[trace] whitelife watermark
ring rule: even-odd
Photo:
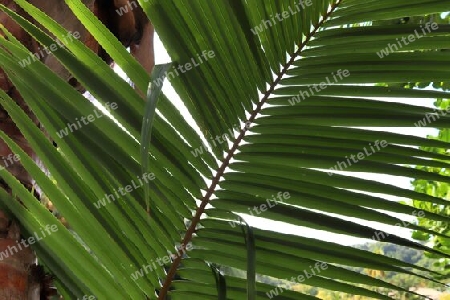
[[[139,4],[136,2],[138,1],[127,1],[127,4],[126,4],[121,7],[117,9],[116,8],[116,13],[120,16],[122,16],[127,13],[130,12],[131,12],[135,9],[139,7]],[[141,0],[144,2],[148,2],[150,0]]]
[[[372,240],[377,241],[381,241],[387,238],[390,234],[387,233],[383,231],[376,231],[372,237]],[[424,211],[421,210],[417,212],[417,210],[414,210],[412,213],[413,216],[422,218],[426,215]],[[396,223],[395,226],[407,228],[407,227],[411,224],[402,220],[401,223]]]
[[[215,147],[217,147],[217,143],[221,144],[227,141],[227,139],[231,141],[234,137],[234,133],[232,128],[228,129],[228,133],[225,133],[220,136],[218,134],[214,139],[211,135],[209,138],[211,142],[211,144]],[[205,150],[206,151],[208,151],[208,147],[205,145],[201,145],[203,146],[198,147],[193,150],[191,150],[191,153],[196,157],[203,154]],[[251,125],[251,122],[247,121],[245,124],[246,129],[249,129]],[[237,125],[233,125],[234,129],[238,132],[242,129]]]
[[[176,254],[172,253],[168,250],[168,255],[164,256],[161,258],[157,258],[156,261],[160,267],[162,267],[172,262],[172,259],[176,259],[177,257],[186,255],[186,251],[191,251],[193,248],[193,244],[189,243],[184,247],[183,243],[179,248],[179,249]],[[154,260],[153,260],[149,263],[151,264],[144,265],[137,271],[132,274],[131,275],[131,279],[134,281],[143,276],[157,269],[157,267]]]
[[[29,65],[33,62],[39,61],[43,58],[45,57],[45,53],[48,55],[60,49],[60,48],[64,48],[68,43],[73,41],[75,37],[75,39],[79,39],[81,35],[76,31],[72,33],[70,30],[65,38],[64,36],[61,42],[59,39],[56,39],[55,43],[51,44],[49,47],[45,47],[42,49],[39,47],[37,52],[31,55],[27,58],[20,61],[19,64],[22,68],[24,68]]]
[[[281,191],[277,193],[277,200],[273,194],[271,198],[266,199],[267,206],[265,203],[258,205],[257,207],[256,205],[252,208],[248,208],[249,212],[252,216],[257,216],[266,211],[269,209],[274,207],[280,203],[284,203],[283,202],[291,197],[289,192],[281,192]],[[227,222],[234,228],[236,226],[236,222],[231,221]],[[256,215],[253,214],[254,211]]]
[[[310,274],[305,270],[303,270],[303,274],[297,275],[299,276],[294,276],[289,279],[285,280],[288,281],[296,283],[296,282],[301,283],[308,279],[309,279],[313,276],[317,276],[320,272],[327,269],[328,268],[328,264],[324,262],[316,262],[314,266],[314,268],[310,265],[309,267],[312,274]],[[279,295],[285,291],[283,290],[289,290],[290,286],[286,284],[282,286],[280,285],[266,293],[267,297],[271,299]],[[313,270],[315,269],[317,273]]]
[[[2,156],[2,161],[0,167],[0,171],[5,169],[9,167],[15,163],[16,162],[20,161],[20,156],[17,154],[13,154],[11,153],[7,155],[9,156],[3,157]]]
[[[428,22],[424,24],[425,28],[421,25],[420,25],[423,35],[420,35],[417,29],[414,30],[414,34],[411,34],[406,37],[404,35],[399,41],[399,38],[396,38],[397,43],[391,44],[390,42],[386,48],[382,49],[376,53],[381,59],[387,56],[396,51],[398,51],[404,47],[415,41],[424,37],[433,30],[437,30],[439,27],[437,23],[435,22]]]
[[[354,154],[351,154],[349,160],[348,156],[345,156],[347,162],[343,161],[338,161],[336,165],[334,167],[330,167],[329,170],[334,171],[338,171],[338,167],[340,171],[342,171],[352,165],[351,159],[355,164],[369,156],[370,156],[378,151],[381,151],[381,148],[384,148],[388,146],[388,144],[386,140],[381,140],[381,143],[378,139],[374,142],[376,150],[374,148],[371,143],[369,143],[370,149],[373,151],[368,151],[366,147],[363,148],[364,152],[358,152],[356,155],[356,159]],[[334,173],[332,172],[328,172],[326,173],[330,176],[334,175]]]
[[[93,300],[98,299],[93,295],[85,295],[81,298],[77,298],[77,300]]]
[[[450,106],[449,106],[444,110],[434,110],[434,113],[426,113],[424,118],[414,123],[415,127],[424,127],[437,120],[440,119],[441,116],[446,116],[450,111]]]
[[[305,8],[310,6],[313,4],[312,0],[299,0],[297,4],[293,5],[295,6],[294,8],[290,6],[289,5],[288,10],[276,14],[275,16],[271,15],[269,19],[261,21],[260,25],[258,25],[251,29],[251,30],[254,35],[258,35],[265,30],[273,26],[278,22],[281,22],[298,13],[305,9]]]
[[[292,106],[299,103],[303,100],[312,96],[317,92],[318,93],[324,90],[330,85],[336,84],[337,83],[341,80],[350,76],[350,71],[346,69],[342,70],[340,69],[335,72],[338,74],[330,73],[333,78],[334,82],[332,82],[328,75],[325,79],[327,80],[318,84],[310,85],[308,86],[309,90],[309,94],[307,90],[299,90],[299,94],[295,96],[288,100],[291,106]]]
[[[179,64],[175,69],[175,66],[172,67],[174,71],[166,71],[164,77],[159,77],[156,81],[155,83],[158,87],[162,85],[165,77],[168,79],[174,78],[180,76],[179,70],[182,74],[183,74],[193,69],[193,67],[197,67],[199,66],[210,59],[215,57],[215,53],[211,50],[207,51],[208,50],[203,50],[201,55],[197,54],[197,61],[195,58],[191,58],[191,62],[188,62],[184,64]]]
[[[56,132],[57,136],[62,139],[63,138],[69,135],[69,130],[71,134],[72,133],[82,128],[83,126],[88,125],[98,119],[104,116],[104,114],[94,109],[93,114],[89,114],[88,116],[82,116],[80,119],[76,118],[74,123],[67,123],[67,127],[66,127],[62,129],[58,132]],[[106,110],[109,112],[112,110],[117,110],[118,106],[116,102],[112,102],[111,105],[108,101],[105,105]],[[81,120],[82,124],[80,122]]]
[[[131,182],[131,184],[129,184],[124,187],[119,187],[118,190],[121,196],[119,196],[118,192],[114,188],[114,192],[115,196],[114,197],[113,193],[109,194],[105,194],[103,198],[94,203],[94,206],[98,209],[105,206],[110,203],[115,201],[121,197],[126,195],[136,189],[141,188],[144,184],[144,182],[147,183],[150,181],[155,179],[155,174],[153,173],[144,173],[142,176],[142,181],[139,176],[137,177],[139,184],[138,186],[133,179]]]
[[[20,250],[21,252],[23,248],[26,248],[35,243],[43,239],[49,235],[57,231],[58,231],[58,229],[57,225],[53,224],[54,225],[47,225],[43,228],[40,229],[41,233],[41,237],[37,232],[34,232],[33,236],[28,237],[26,240],[24,239],[17,243],[17,247],[15,246],[11,246],[9,245],[6,250],[0,252],[0,261],[4,260],[2,259],[7,259],[9,256],[19,252]],[[47,233],[47,234],[42,230],[44,229]]]

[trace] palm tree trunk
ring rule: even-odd
[[[37,269],[35,253],[28,247],[20,247],[18,243],[19,242],[20,232],[18,225],[13,222],[11,224],[6,215],[0,211],[0,229],[1,233],[0,244],[0,255],[3,255],[0,264],[0,299],[23,300],[39,300],[41,292],[41,284],[33,271]]]
[[[4,212],[0,211],[0,299],[35,300],[40,299],[40,285],[32,274],[31,270],[35,269],[36,258],[34,252],[28,247],[19,247],[20,235],[19,226],[7,216]],[[10,172],[26,186],[31,190],[32,184],[32,179],[18,161],[11,165],[6,158],[11,157],[14,155],[4,142],[0,140],[0,155],[2,159],[0,163],[6,170]],[[27,142],[5,110],[0,108],[0,129],[21,146],[30,156],[34,156]],[[16,89],[8,79],[4,71],[0,69],[0,88],[3,90],[21,106],[33,120],[37,123],[36,119],[29,109]],[[22,42],[31,51],[32,47],[31,37],[4,14],[0,14],[0,23],[3,25]],[[23,14],[23,12],[12,0],[8,0],[2,4],[19,13]],[[1,187],[11,193],[10,189],[4,182],[0,182]]]

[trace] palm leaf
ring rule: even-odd
[[[380,1],[332,0],[271,2],[262,0],[230,1],[151,1],[140,1],[174,62],[167,76],[199,129],[195,130],[184,120],[174,101],[161,94],[153,121],[150,147],[140,142],[143,125],[145,104],[139,95],[78,40],[53,53],[104,107],[108,101],[117,103],[118,109],[110,112],[114,119],[102,117],[62,138],[58,135],[61,129],[98,109],[38,61],[23,69],[17,62],[28,57],[28,51],[10,36],[0,39],[0,63],[58,146],[57,150],[4,93],[0,94],[1,103],[18,125],[56,181],[49,180],[6,135],[1,137],[23,157],[24,166],[68,221],[79,241],[65,228],[59,225],[58,234],[35,247],[40,258],[58,277],[67,293],[76,296],[95,294],[98,298],[149,299],[209,299],[225,292],[228,299],[265,298],[274,287],[256,282],[256,292],[247,295],[247,281],[236,276],[211,272],[211,266],[227,266],[277,278],[296,278],[316,264],[326,263],[327,267],[306,280],[305,284],[342,292],[384,299],[388,297],[370,289],[376,287],[405,291],[382,280],[347,270],[345,266],[365,267],[375,270],[402,272],[428,278],[433,272],[398,260],[329,242],[254,228],[255,265],[247,265],[248,249],[240,229],[232,226],[234,218],[223,210],[248,214],[250,208],[267,204],[266,199],[280,192],[288,192],[291,197],[262,213],[260,217],[315,229],[369,239],[381,230],[344,219],[353,216],[391,226],[401,221],[391,213],[413,214],[413,207],[387,200],[385,195],[415,199],[447,206],[447,200],[362,178],[354,173],[328,175],[331,167],[379,140],[385,140],[388,146],[348,167],[344,171],[375,173],[446,182],[448,177],[407,166],[411,164],[439,168],[448,167],[448,156],[416,148],[422,146],[449,148],[448,143],[388,132],[390,127],[410,127],[434,110],[414,105],[417,98],[449,98],[448,92],[373,85],[412,82],[445,82],[450,78],[448,52],[435,52],[449,46],[450,25],[439,23],[439,29],[382,59],[376,53],[418,28],[414,25],[378,25],[376,21],[443,12],[449,7],[446,1]],[[141,90],[147,90],[149,77],[112,35],[79,1],[67,1],[78,18]],[[2,194],[2,203],[18,217],[27,232],[32,233],[41,224],[58,224],[57,220],[33,201],[31,195],[8,174],[2,176],[24,203],[24,208]],[[67,34],[63,28],[23,0],[15,1],[57,38]],[[51,36],[4,7],[0,7],[43,45],[55,43]],[[154,172],[155,179],[148,182],[148,189],[134,188],[118,197],[118,189],[142,178],[144,171]],[[383,241],[445,255],[415,242],[396,236],[393,228]],[[93,272],[85,275],[67,257],[71,255],[86,263]],[[278,299],[310,299],[314,297],[286,290]],[[448,216],[424,210],[427,219],[448,222]],[[442,116],[429,127],[450,127],[450,117]],[[435,231],[407,223],[413,230],[440,235]],[[151,199],[150,216],[145,213],[146,199]],[[410,98],[409,104],[397,103],[394,98]],[[336,77],[338,70],[347,71],[349,76]],[[140,149],[144,149],[147,162],[142,164]],[[112,194],[114,201],[97,202]],[[386,131],[375,131],[370,127],[385,127]],[[194,150],[200,147],[205,151],[199,155]],[[312,89],[323,83],[327,88]],[[289,17],[277,18],[286,11]],[[389,103],[375,97],[387,97]]]

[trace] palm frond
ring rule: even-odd
[[[411,274],[431,280],[435,272],[388,257],[321,240],[253,228],[255,253],[252,257],[240,228],[226,211],[248,214],[253,207],[266,207],[260,217],[319,230],[369,239],[384,231],[345,219],[353,217],[393,226],[403,221],[392,213],[412,215],[414,207],[387,200],[388,196],[409,198],[447,206],[446,200],[388,184],[360,178],[358,172],[374,173],[444,182],[449,182],[448,177],[410,167],[414,165],[442,168],[448,167],[448,156],[417,148],[421,146],[448,148],[450,143],[389,132],[390,127],[409,127],[436,111],[413,103],[418,98],[450,98],[448,92],[404,88],[390,85],[408,82],[449,82],[449,52],[436,51],[449,47],[450,24],[438,24],[439,28],[399,49],[398,39],[423,29],[418,25],[378,25],[378,21],[443,12],[448,9],[449,1],[358,1],[354,0],[280,1],[249,0],[245,1],[166,1],[139,1],[151,20],[174,63],[167,76],[200,130],[193,130],[172,100],[161,94],[153,121],[151,143],[147,150],[141,137],[146,105],[139,94],[80,42],[75,40],[53,54],[104,107],[108,101],[116,103],[119,109],[110,111],[113,118],[101,117],[61,138],[60,130],[99,109],[37,60],[24,69],[17,63],[31,54],[8,34],[0,40],[0,63],[59,148],[54,148],[44,135],[5,93],[0,93],[1,104],[10,114],[56,181],[48,179],[24,152],[2,133],[2,138],[22,157],[24,166],[69,223],[78,240],[48,212],[9,174],[1,175],[25,205],[20,205],[2,193],[2,204],[13,212],[29,233],[43,224],[57,224],[59,233],[35,246],[40,258],[59,278],[65,290],[77,297],[94,294],[100,299],[157,299],[211,299],[219,294],[216,284],[223,290],[226,281],[226,299],[260,299],[268,296],[274,287],[257,281],[255,293],[247,294],[247,280],[231,275],[212,273],[211,266],[225,266],[253,272],[246,262],[249,257],[255,259],[255,273],[296,282],[314,266],[327,265],[303,281],[308,285],[381,299],[391,298],[369,288],[379,287],[406,292],[402,287],[345,269],[351,266]],[[150,78],[107,29],[78,1],[66,1],[80,20],[141,91],[146,89]],[[66,30],[23,0],[15,1],[58,39],[67,34]],[[0,9],[12,17],[43,45],[50,46],[55,38],[1,5]],[[148,197],[142,185],[118,196],[118,189],[143,179],[142,148],[155,179],[148,181]],[[393,228],[382,241],[445,255],[416,242],[397,236]],[[279,299],[313,299],[309,295],[282,290]],[[426,126],[442,128],[450,127],[450,116],[441,116]],[[426,219],[448,222],[449,216],[424,209]],[[439,236],[440,232],[411,223],[404,223],[412,229]],[[281,192],[290,196],[268,208],[268,199]],[[375,147],[371,154],[350,163],[349,156]],[[395,42],[398,49],[382,58],[377,53]],[[344,175],[330,170],[339,162],[347,162]],[[145,213],[147,197],[151,199],[150,216]],[[83,261],[89,270],[84,272],[75,263]],[[398,103],[395,98],[410,98],[409,104]],[[388,146],[375,148],[383,140]]]

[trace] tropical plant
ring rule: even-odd
[[[0,253],[7,255],[0,257],[2,261],[0,268],[2,287],[0,293],[0,298],[24,299],[50,295],[54,293],[48,275],[44,275],[42,267],[36,265],[36,257],[29,247],[24,248],[19,246],[20,230],[14,220],[10,220],[5,212],[0,211]],[[69,32],[62,41],[52,44],[47,48],[39,44],[36,40],[9,17],[6,13],[0,12],[0,23],[11,34],[33,54],[18,63],[24,68],[37,60],[41,61],[60,77],[66,80],[79,91],[83,91],[84,87],[66,70],[50,52],[58,50],[60,46],[74,38],[80,40],[107,63],[111,63],[111,58],[83,26],[64,1],[29,0],[29,2],[37,7],[63,25]],[[146,15],[138,5],[132,6],[133,10],[124,11],[120,10],[120,18],[115,9],[122,9],[127,2],[126,0],[111,1],[99,0],[83,0],[83,4],[90,8],[101,21],[105,24],[124,46],[130,47],[130,52],[149,73],[154,66],[153,45],[153,28]],[[28,189],[35,192],[42,202],[58,216],[51,201],[40,193],[31,176],[20,164],[20,157],[12,152],[2,140],[0,146],[2,159],[0,170],[6,169],[18,179]],[[6,111],[2,107],[0,129],[6,134],[39,163],[39,159],[29,144]],[[0,88],[17,103],[38,126],[39,122],[5,72],[0,67]],[[13,0],[2,0],[1,4],[25,18],[30,18]],[[2,180],[1,186],[11,194],[11,188]],[[60,220],[66,225],[64,217]],[[1,36],[5,35],[0,31]]]
[[[1,176],[21,202],[15,201],[5,192],[0,192],[2,206],[14,215],[29,236],[49,224],[58,230],[33,245],[40,262],[55,275],[59,292],[69,299],[91,295],[101,299],[234,299],[275,297],[282,299],[311,299],[315,297],[254,281],[255,273],[298,283],[303,274],[308,278],[301,283],[334,291],[382,299],[391,299],[366,287],[376,287],[406,292],[401,288],[379,279],[345,269],[341,265],[409,274],[428,270],[393,258],[317,239],[248,227],[236,213],[259,212],[258,216],[295,225],[363,238],[383,237],[383,241],[446,256],[438,251],[395,235],[395,229],[381,236],[379,230],[343,218],[354,217],[389,225],[406,224],[413,229],[437,235],[441,233],[409,223],[404,223],[391,213],[412,215],[416,208],[388,200],[373,193],[416,199],[447,206],[446,200],[387,184],[334,172],[343,166],[345,171],[376,173],[448,182],[448,177],[408,167],[412,164],[440,168],[447,167],[447,155],[416,149],[420,146],[447,148],[450,143],[388,132],[389,127],[409,127],[433,109],[412,105],[416,98],[448,98],[450,93],[374,85],[378,83],[441,82],[449,80],[450,53],[438,50],[449,48],[450,24],[439,24],[436,30],[432,24],[380,24],[376,21],[443,12],[449,8],[449,1],[426,0],[402,1],[380,0],[231,1],[141,0],[141,4],[173,60],[174,67],[159,66],[154,70],[146,101],[106,64],[79,41],[70,42],[53,54],[103,106],[114,102],[118,108],[110,110],[112,118],[101,117],[63,137],[61,130],[94,113],[98,106],[84,97],[39,61],[22,68],[18,63],[31,53],[10,35],[1,39],[0,64],[58,147],[54,146],[7,94],[0,92],[1,103],[51,174],[50,179],[5,133],[1,136],[69,224],[67,229],[8,172],[2,172]],[[65,0],[73,12],[140,91],[148,90],[149,77],[120,43],[80,0]],[[67,35],[66,30],[23,0],[14,0],[35,20],[60,40]],[[39,42],[47,47],[56,42],[47,32],[0,6]],[[160,91],[162,78],[166,73],[189,113],[183,113]],[[416,32],[422,35],[419,40],[396,48],[391,45]],[[246,271],[246,278],[221,273],[222,266]],[[450,128],[450,117],[446,116],[425,126]],[[428,220],[448,221],[447,215],[424,211]],[[394,102],[399,97],[411,99],[411,105]],[[185,119],[188,114],[197,126],[192,126]],[[385,127],[387,131],[376,131],[370,127]],[[382,101],[374,97],[386,97],[393,102]]]
[[[419,232],[414,232],[412,236],[418,240],[430,242],[431,246],[435,249],[445,253],[450,254],[450,238],[442,236],[448,236],[450,232],[450,223],[447,221],[436,221],[418,217],[418,225],[439,232],[444,235],[435,235]],[[415,191],[448,200],[450,199],[449,186],[448,182],[437,182],[420,179],[412,180]],[[444,206],[418,200],[413,200],[413,206],[422,210],[425,209],[436,213],[448,215],[450,212],[449,206]],[[436,136],[429,136],[430,139],[446,142],[450,142],[450,132],[448,128],[441,128]],[[450,268],[448,259],[441,259],[435,262],[435,266],[439,266],[442,270],[444,274],[443,278],[450,278]],[[450,170],[446,168],[438,168],[426,166],[417,166],[416,168],[420,170],[424,170],[438,174],[448,176]],[[440,98],[435,104],[438,109],[444,111],[449,111],[450,107],[450,103],[448,100],[442,101]],[[449,150],[440,148],[426,147],[420,147],[421,150],[442,154],[447,154]],[[428,256],[436,257],[435,253]]]

